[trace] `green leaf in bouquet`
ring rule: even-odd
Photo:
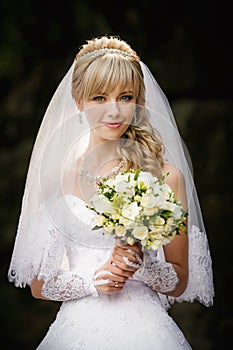
[[[102,226],[97,226],[97,225],[92,228],[93,232],[94,230],[98,230],[102,228]]]
[[[161,217],[165,219],[167,219],[171,216],[172,212],[173,211],[167,210],[163,210],[160,214]]]

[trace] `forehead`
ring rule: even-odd
[[[82,80],[83,92],[82,97],[85,99],[97,94],[108,94],[112,92],[120,94],[130,90],[137,98],[140,88],[140,77],[137,70],[133,64],[123,59],[109,57],[107,58],[99,58],[93,61],[87,68],[84,75]]]
[[[125,86],[126,85],[117,84],[119,85],[115,86],[112,88],[109,87],[102,91],[98,91],[105,95],[111,95],[118,96],[124,94],[133,94],[135,93],[134,88],[134,86],[129,84]]]

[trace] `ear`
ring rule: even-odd
[[[82,104],[81,100],[76,100],[76,104],[79,110],[82,111],[83,111],[83,102]]]

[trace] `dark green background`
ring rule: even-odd
[[[105,34],[117,35],[129,42],[153,72],[171,104],[183,139],[191,155],[197,187],[208,234],[213,263],[216,295],[213,308],[206,308],[197,303],[191,304],[176,304],[170,312],[194,348],[198,350],[228,349],[233,327],[231,299],[233,234],[232,223],[233,214],[232,205],[232,139],[233,134],[232,119],[232,57],[229,50],[232,45],[231,20],[231,12],[224,1],[214,5],[212,1],[145,1],[98,1],[59,1],[0,0],[0,78],[1,82],[0,135],[1,150],[0,157],[1,174],[0,179],[1,203],[0,215],[1,221],[0,271],[1,293],[0,297],[1,340],[5,342],[5,349],[35,349],[55,316],[60,303],[39,301],[32,298],[28,289],[17,289],[7,281],[7,273],[17,227],[27,168],[32,148],[44,111],[58,84],[70,66],[74,56],[82,44],[88,39]]]

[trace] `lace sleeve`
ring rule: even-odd
[[[83,278],[78,275],[72,271],[61,271],[53,278],[44,282],[41,293],[43,296],[51,300],[60,301],[64,301],[78,299],[91,294],[94,296],[98,296],[98,293],[92,281]]]
[[[143,262],[141,266],[134,274],[134,278],[143,282],[157,292],[162,293],[173,291],[176,287],[179,280],[176,272],[171,263],[164,262],[155,257],[151,257],[150,253],[146,252],[144,254]]]
[[[189,276],[187,288],[181,296],[177,298],[171,297],[169,295],[169,302],[171,305],[174,301],[181,302],[185,301],[190,302],[198,301],[207,307],[213,305],[214,291],[212,263],[208,241],[205,233],[200,230],[197,226],[193,225],[192,226],[189,232]]]
[[[24,287],[31,284],[34,279],[43,280],[42,295],[51,300],[61,301],[79,298],[89,294],[98,295],[97,291],[92,281],[92,278],[87,275],[81,276],[69,270],[69,263],[64,269],[64,261],[68,258],[70,253],[68,247],[71,245],[72,241],[56,228],[44,209],[40,208],[37,212],[28,229],[22,237],[19,230],[16,239],[14,249],[8,274],[9,281],[14,283],[18,287]]]

